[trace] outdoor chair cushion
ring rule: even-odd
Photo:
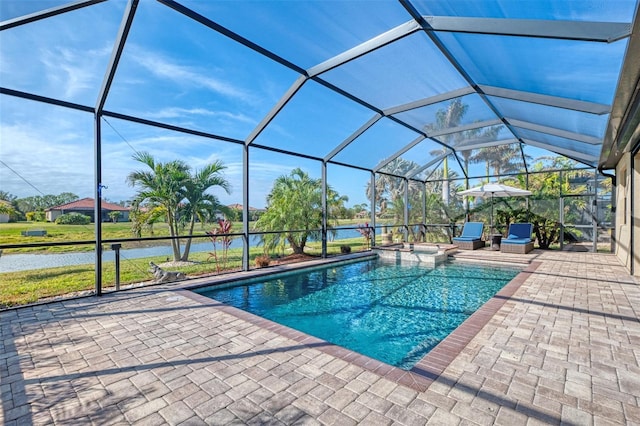
[[[508,237],[502,240],[502,243],[525,244],[532,241],[531,236],[533,229],[533,225],[530,223],[513,223],[509,225]]]
[[[482,237],[483,228],[484,224],[481,222],[466,222],[463,227],[462,234],[458,237],[453,238],[464,238],[472,240],[477,239],[481,239]]]
[[[532,241],[531,238],[508,238],[502,240],[502,243],[513,244],[526,244],[531,242]]]
[[[452,240],[460,249],[467,250],[474,250],[479,248],[484,247],[484,241],[482,241],[482,235],[484,223],[480,222],[466,222],[463,227],[462,234],[458,237],[453,237]]]

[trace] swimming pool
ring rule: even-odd
[[[199,294],[236,307],[405,370],[409,369],[520,272],[520,268],[488,266],[475,263],[448,262],[433,268],[416,263],[402,263],[381,259],[360,261],[261,277],[229,285],[195,289]]]

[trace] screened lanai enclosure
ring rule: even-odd
[[[0,278],[27,287],[41,276],[75,275],[79,288],[96,288],[153,280],[147,264],[166,262],[192,276],[255,268],[255,257],[273,261],[293,253],[326,257],[370,248],[385,242],[451,242],[466,221],[495,222],[495,232],[506,233],[510,222],[532,222],[535,226],[536,248],[558,250],[573,246],[592,251],[612,251],[611,231],[615,226],[615,163],[631,139],[625,135],[632,120],[640,54],[638,0],[532,1],[467,0],[333,1],[242,1],[164,0],[10,1],[0,4],[0,194],[4,197],[2,215],[9,223],[0,223]],[[532,191],[528,197],[462,197],[460,191],[493,181]],[[92,218],[109,217],[109,221],[82,222],[83,208]]]

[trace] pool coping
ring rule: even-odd
[[[192,291],[206,284],[185,286],[174,290],[184,296],[203,305],[209,306],[259,327],[265,329],[343,360],[392,381],[420,392],[425,391],[444,371],[478,333],[539,266],[542,262],[532,261],[515,277],[427,354],[410,370],[401,369],[294,329],[202,295]],[[277,269],[264,273],[270,275],[283,271]],[[227,283],[237,280],[236,279],[223,281]],[[244,275],[241,279],[251,278]],[[300,268],[285,268],[291,270]]]

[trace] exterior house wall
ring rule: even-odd
[[[127,222],[130,220],[129,217],[129,211],[121,211],[120,214],[121,212],[120,218],[119,216],[118,222]]]
[[[47,221],[49,222],[53,222],[63,213],[59,210],[50,210],[45,212],[45,216]]]
[[[615,254],[618,258],[629,271],[634,270],[634,275],[640,275],[640,267],[639,263],[640,249],[638,241],[640,234],[640,219],[639,215],[640,211],[638,195],[634,195],[634,189],[640,188],[640,161],[637,154],[635,159],[631,157],[631,153],[626,153],[621,159],[616,167],[616,177],[617,181],[616,194],[615,235],[616,243]]]
[[[640,152],[637,152],[633,160],[633,172],[632,185],[630,189],[633,195],[632,199],[633,199],[631,223],[633,227],[632,239],[631,244],[633,244],[632,262],[632,266],[633,275],[640,276]]]
[[[90,217],[93,222],[93,211],[87,211],[70,209],[64,210],[53,209],[46,212],[45,216],[47,221],[54,222],[57,218],[63,214],[75,213],[79,213]]]
[[[79,213],[90,217],[92,222],[94,217],[94,212],[89,210],[76,210],[72,209],[62,210],[53,209],[46,211],[46,220],[50,222],[54,222],[57,218],[63,214],[68,213]],[[118,222],[124,222],[129,221],[129,211],[120,211],[120,217],[118,218]],[[108,215],[113,210],[102,209],[102,222],[110,222],[111,220]]]
[[[0,213],[0,223],[8,223],[10,219],[10,216],[8,214]]]

